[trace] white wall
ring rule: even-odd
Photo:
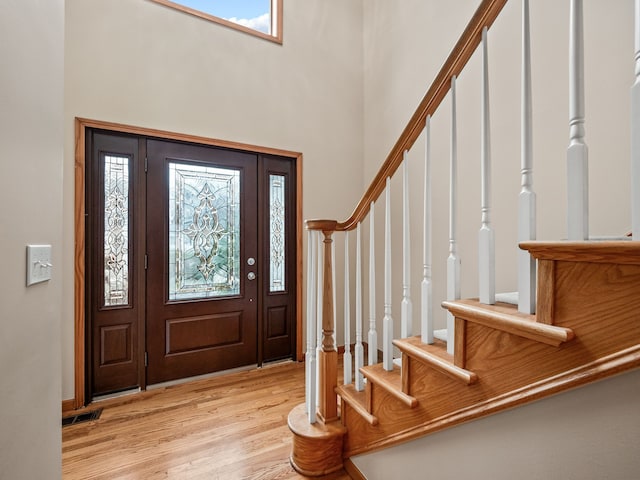
[[[20,0],[0,3],[0,153],[3,171],[0,177],[0,244],[3,254],[0,282],[0,438],[0,478],[14,480],[61,478],[60,403],[61,399],[60,332],[63,269],[62,257],[63,77],[64,1],[58,0],[46,1]],[[53,277],[49,282],[26,287],[26,244],[51,244],[53,248]]]
[[[66,0],[64,232],[65,250],[63,325],[63,398],[73,398],[73,186],[74,144],[73,121],[76,116],[303,152],[303,186],[304,218],[345,218],[362,192],[362,75],[362,0],[312,0],[284,2],[284,45],[259,39],[147,1],[131,0]]]
[[[364,111],[364,183],[370,183],[480,2],[476,0],[456,0],[455,5],[437,0],[404,0],[400,2],[373,0],[364,2]],[[590,158],[590,222],[592,235],[623,235],[630,230],[629,139],[629,89],[633,82],[632,0],[610,2],[584,1],[586,50],[586,137]],[[531,3],[533,79],[534,188],[538,195],[538,240],[559,240],[566,237],[566,150],[568,143],[568,29],[569,1],[537,0]],[[492,219],[496,233],[497,287],[501,292],[517,290],[515,265],[517,248],[516,215],[517,196],[520,189],[520,31],[521,1],[510,1],[489,32],[493,172]],[[458,250],[462,261],[462,298],[477,296],[477,238],[480,225],[480,56],[476,54],[457,82],[459,190]],[[444,279],[448,249],[448,210],[450,97],[445,98],[432,123],[434,229],[433,258],[434,301],[437,306],[445,297]],[[422,135],[410,153],[412,228],[412,295],[415,309],[419,308],[419,285],[422,274],[422,189],[424,142]],[[394,319],[400,318],[401,286],[401,185],[398,178],[392,181],[393,208],[397,215],[392,219],[394,258]],[[382,249],[383,202],[376,210],[377,246]],[[444,310],[436,307],[438,327],[444,327]],[[382,293],[378,294],[378,312],[382,311]],[[378,278],[378,292],[382,292],[381,274]],[[383,264],[380,249],[379,273]]]
[[[399,478],[406,480],[421,480],[428,478],[442,480],[470,478],[481,480],[539,480],[556,479],[571,480],[594,479],[626,480],[637,478],[640,467],[640,458],[637,454],[640,441],[640,417],[638,413],[638,399],[640,395],[640,370],[631,372],[536,402],[532,404],[466,424],[379,452],[351,458],[368,480]]]

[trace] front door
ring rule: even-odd
[[[148,210],[147,215],[147,351],[148,359],[147,380],[150,384],[251,364],[257,362],[257,320],[258,290],[256,259],[258,255],[257,194],[257,155],[248,153],[154,140],[148,140],[147,145],[148,170],[147,185]]]
[[[118,391],[274,360],[292,358],[295,353],[296,270],[295,163],[289,158],[224,148],[88,129],[87,135],[86,216],[86,305],[87,398]]]

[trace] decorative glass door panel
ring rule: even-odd
[[[129,301],[129,165],[129,157],[106,154],[104,158],[104,303],[105,307],[128,305]]]
[[[169,247],[168,264],[169,300],[187,300],[238,295],[240,291],[239,273],[240,269],[240,171],[233,169],[169,162]]]
[[[271,174],[269,177],[269,188],[270,196],[269,200],[270,208],[270,219],[269,223],[270,231],[269,239],[270,243],[270,293],[285,291],[286,268],[285,270],[286,251],[285,218],[285,197],[286,177],[283,175],[277,175]]]
[[[143,240],[137,227],[141,204],[136,200],[135,193],[143,163],[139,161],[139,140],[133,136],[111,135],[104,132],[90,132],[87,136],[87,164],[85,182],[86,209],[85,278],[87,293],[86,311],[88,339],[87,358],[90,363],[87,380],[91,394],[107,394],[112,392],[140,386],[139,318],[143,311],[144,286],[136,282],[144,268],[143,255],[136,254],[136,242]]]
[[[148,139],[147,144],[148,171],[147,176],[147,328],[146,333],[148,358],[147,381],[151,384],[257,363],[257,343],[258,269],[248,263],[248,258],[258,258],[257,155],[211,147]]]

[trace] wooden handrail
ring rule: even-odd
[[[427,116],[433,115],[450,89],[450,79],[454,74],[458,77],[480,43],[483,28],[491,26],[508,0],[483,0],[470,21],[433,82],[377,174],[362,198],[349,218],[342,222],[336,222],[336,231],[347,231],[355,229],[358,223],[362,221],[369,211],[371,202],[376,201],[384,190],[387,177],[393,176],[403,161],[403,152],[411,148],[424,128]],[[307,221],[307,229],[314,230],[322,229],[327,227],[327,221],[320,222],[315,221]]]

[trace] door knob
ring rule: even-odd
[[[254,280],[256,277],[255,273],[253,272],[249,272],[247,276],[248,280]]]

